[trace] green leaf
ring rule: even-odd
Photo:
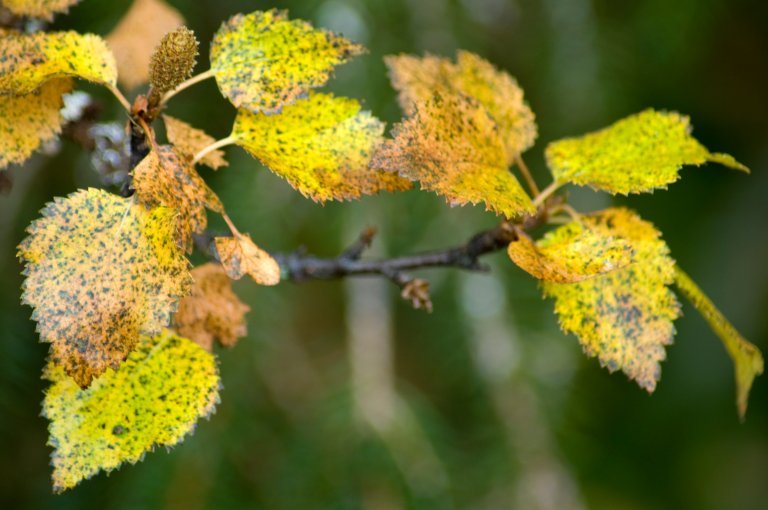
[[[625,118],[604,129],[580,137],[563,139],[549,144],[545,153],[548,164],[557,182],[585,185],[614,194],[619,193],[624,194],[646,192],[665,187],[679,178],[678,172],[683,165],[693,165],[698,166],[707,162],[716,162],[747,173],[749,169],[727,154],[711,153],[691,136],[691,128],[688,117],[674,112],[660,112],[650,109]]]
[[[737,395],[736,401],[740,419],[744,420],[747,408],[749,393],[755,377],[763,373],[764,369],[764,361],[760,350],[753,344],[743,338],[735,328],[696,284],[686,273],[676,266],[675,271],[675,283],[678,288],[701,314],[716,334],[722,341],[735,366],[736,391]]]
[[[635,262],[624,267],[580,282],[563,284],[543,281],[542,286],[545,296],[555,298],[555,308],[562,330],[576,334],[586,354],[598,357],[600,364],[612,372],[619,369],[649,392],[653,391],[661,375],[660,362],[666,358],[665,346],[671,344],[675,330],[673,322],[681,313],[675,296],[668,287],[674,280],[674,262],[669,256],[669,250],[653,225],[643,220],[629,209],[612,208],[582,217],[585,226],[610,237],[626,240],[635,251]]]
[[[157,446],[169,447],[178,443],[193,430],[197,419],[210,416],[219,400],[220,379],[214,357],[192,341],[166,331],[154,337],[142,337],[135,349],[118,371],[109,370],[84,391],[54,363],[50,361],[44,372],[44,377],[53,383],[46,392],[42,414],[50,420],[48,444],[55,449],[52,455],[54,492],[62,492],[101,471],[112,471],[125,462],[136,463]]]
[[[188,262],[174,240],[175,212],[162,206],[148,211],[132,198],[122,198],[101,190],[89,189],[78,191],[65,198],[57,198],[43,209],[42,216],[28,227],[29,236],[20,244],[18,256],[26,265],[22,301],[35,309],[33,314],[41,340],[51,343],[52,359],[63,367],[83,388],[110,367],[117,368],[136,344],[140,334],[155,334],[168,324],[180,298],[188,294],[191,284]]]

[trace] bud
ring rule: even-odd
[[[150,63],[150,81],[153,96],[159,97],[178,86],[182,82],[189,78],[196,63],[199,44],[192,30],[182,26],[164,36],[152,55]]]

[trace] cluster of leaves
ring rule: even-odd
[[[592,134],[550,143],[545,155],[555,181],[540,193],[520,157],[534,143],[538,132],[533,115],[516,80],[475,54],[460,51],[455,61],[437,57],[391,56],[386,61],[406,117],[386,139],[384,123],[360,107],[359,101],[313,90],[327,83],[334,67],[365,51],[360,45],[276,10],[233,16],[215,33],[210,52],[211,69],[192,77],[199,44],[178,13],[159,0],[138,0],[108,39],[71,32],[0,33],[0,168],[26,160],[40,145],[62,131],[61,100],[79,78],[104,85],[126,103],[116,84],[131,88],[150,81],[149,93],[137,97],[130,109],[129,128],[140,131],[150,149],[132,171],[132,195],[126,198],[96,189],[81,190],[47,205],[18,250],[26,272],[23,301],[33,307],[41,339],[52,345],[45,377],[52,382],[44,402],[44,413],[51,421],[55,491],[65,490],[101,470],[136,461],[156,445],[172,446],[191,430],[199,417],[210,415],[218,398],[219,379],[212,349],[214,341],[230,347],[244,334],[247,308],[231,290],[231,281],[247,274],[258,284],[275,285],[281,280],[278,262],[233,225],[222,203],[196,170],[198,163],[217,169],[227,166],[221,147],[238,144],[305,196],[316,201],[347,200],[384,191],[406,190],[415,182],[455,205],[482,203],[516,233],[507,250],[511,261],[540,281],[543,294],[554,299],[562,330],[576,334],[585,352],[611,371],[621,370],[649,392],[655,389],[681,307],[670,287],[675,283],[714,327],[736,364],[739,413],[743,416],[752,379],[764,369],[760,351],[743,339],[672,259],[658,230],[631,210],[617,207],[582,215],[551,195],[563,184],[585,185],[611,193],[643,193],[674,183],[682,166],[716,162],[741,170],[748,170],[729,155],[711,153],[692,137],[688,118],[676,113],[646,110]],[[210,77],[238,111],[230,136],[218,141],[184,121],[160,114],[167,101],[186,87]],[[223,216],[232,234],[213,239],[215,261],[190,270],[186,255],[194,249],[193,236],[206,231],[208,210]],[[49,18],[76,1],[18,1],[3,3],[16,14]],[[531,214],[561,225],[535,241],[521,227]],[[151,124],[162,117],[168,143],[158,142]],[[528,194],[510,167],[516,167],[534,196]]]

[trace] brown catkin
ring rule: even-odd
[[[150,83],[152,87],[152,96],[159,97],[178,86],[182,82],[189,78],[196,63],[199,43],[196,38],[193,31],[186,27],[182,26],[164,36],[152,56],[150,63]]]

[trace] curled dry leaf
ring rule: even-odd
[[[194,281],[190,295],[182,299],[174,318],[174,325],[179,334],[194,341],[210,352],[215,339],[225,347],[233,347],[240,338],[246,335],[246,327],[245,314],[251,309],[242,302],[232,290],[231,281],[221,265],[214,263],[207,263],[193,269],[191,273]]]
[[[429,292],[429,282],[419,278],[415,278],[406,283],[401,290],[401,297],[410,302],[414,309],[423,309],[430,313],[432,312],[433,308]]]
[[[191,158],[203,149],[216,141],[215,139],[203,131],[194,127],[187,123],[173,117],[166,115],[162,116],[166,130],[166,134],[169,142],[181,153]],[[228,165],[222,150],[218,149],[207,153],[199,162],[215,170]]]
[[[132,198],[122,198],[101,190],[90,189],[78,191],[65,198],[57,198],[43,209],[41,218],[34,221],[28,229],[29,235],[19,246],[19,257],[25,265],[22,301],[35,309],[33,315],[42,340],[51,343],[52,358],[83,388],[110,367],[116,369],[135,346],[140,334],[154,335],[168,324],[180,298],[189,292],[191,281],[186,260],[174,241],[174,211],[161,207],[148,211]]]
[[[368,112],[360,110],[360,105],[356,100],[319,93],[312,93],[309,98],[285,107],[280,115],[256,114],[244,109],[239,110],[233,128],[232,135],[240,145],[305,196],[317,201],[354,199],[384,191],[408,190],[411,184],[394,173],[371,169],[369,165],[374,150],[383,140],[384,124]]]
[[[211,46],[211,67],[220,90],[236,107],[256,112],[274,113],[297,100],[311,89],[325,84],[334,68],[364,51],[363,47],[353,43],[336,33],[314,28],[306,20],[288,20],[286,11],[272,10],[264,12],[259,11],[246,15],[238,14],[223,24],[213,38]]]
[[[40,18],[50,22],[53,18],[54,14],[67,12],[71,6],[76,4],[81,0],[3,0],[2,5],[14,14],[21,16],[27,16]]]
[[[193,431],[196,421],[211,414],[219,400],[220,381],[215,358],[191,341],[166,331],[154,337],[144,336],[118,371],[109,370],[88,389],[80,389],[56,363],[49,362],[43,376],[51,382],[43,402],[43,415],[50,420],[48,445],[55,447],[52,457],[54,492],[62,492],[101,471],[112,471],[125,462],[136,463],[157,446],[172,447]]]
[[[119,23],[107,37],[107,42],[114,52],[117,62],[120,83],[127,88],[132,89],[148,82],[151,57],[164,35],[182,25],[185,21],[179,12],[162,0],[135,0]]]
[[[214,240],[219,259],[229,277],[237,280],[247,273],[257,283],[261,285],[276,285],[280,280],[281,271],[277,261],[265,251],[254,244],[249,235],[245,234],[239,234],[234,237],[218,237]]]

